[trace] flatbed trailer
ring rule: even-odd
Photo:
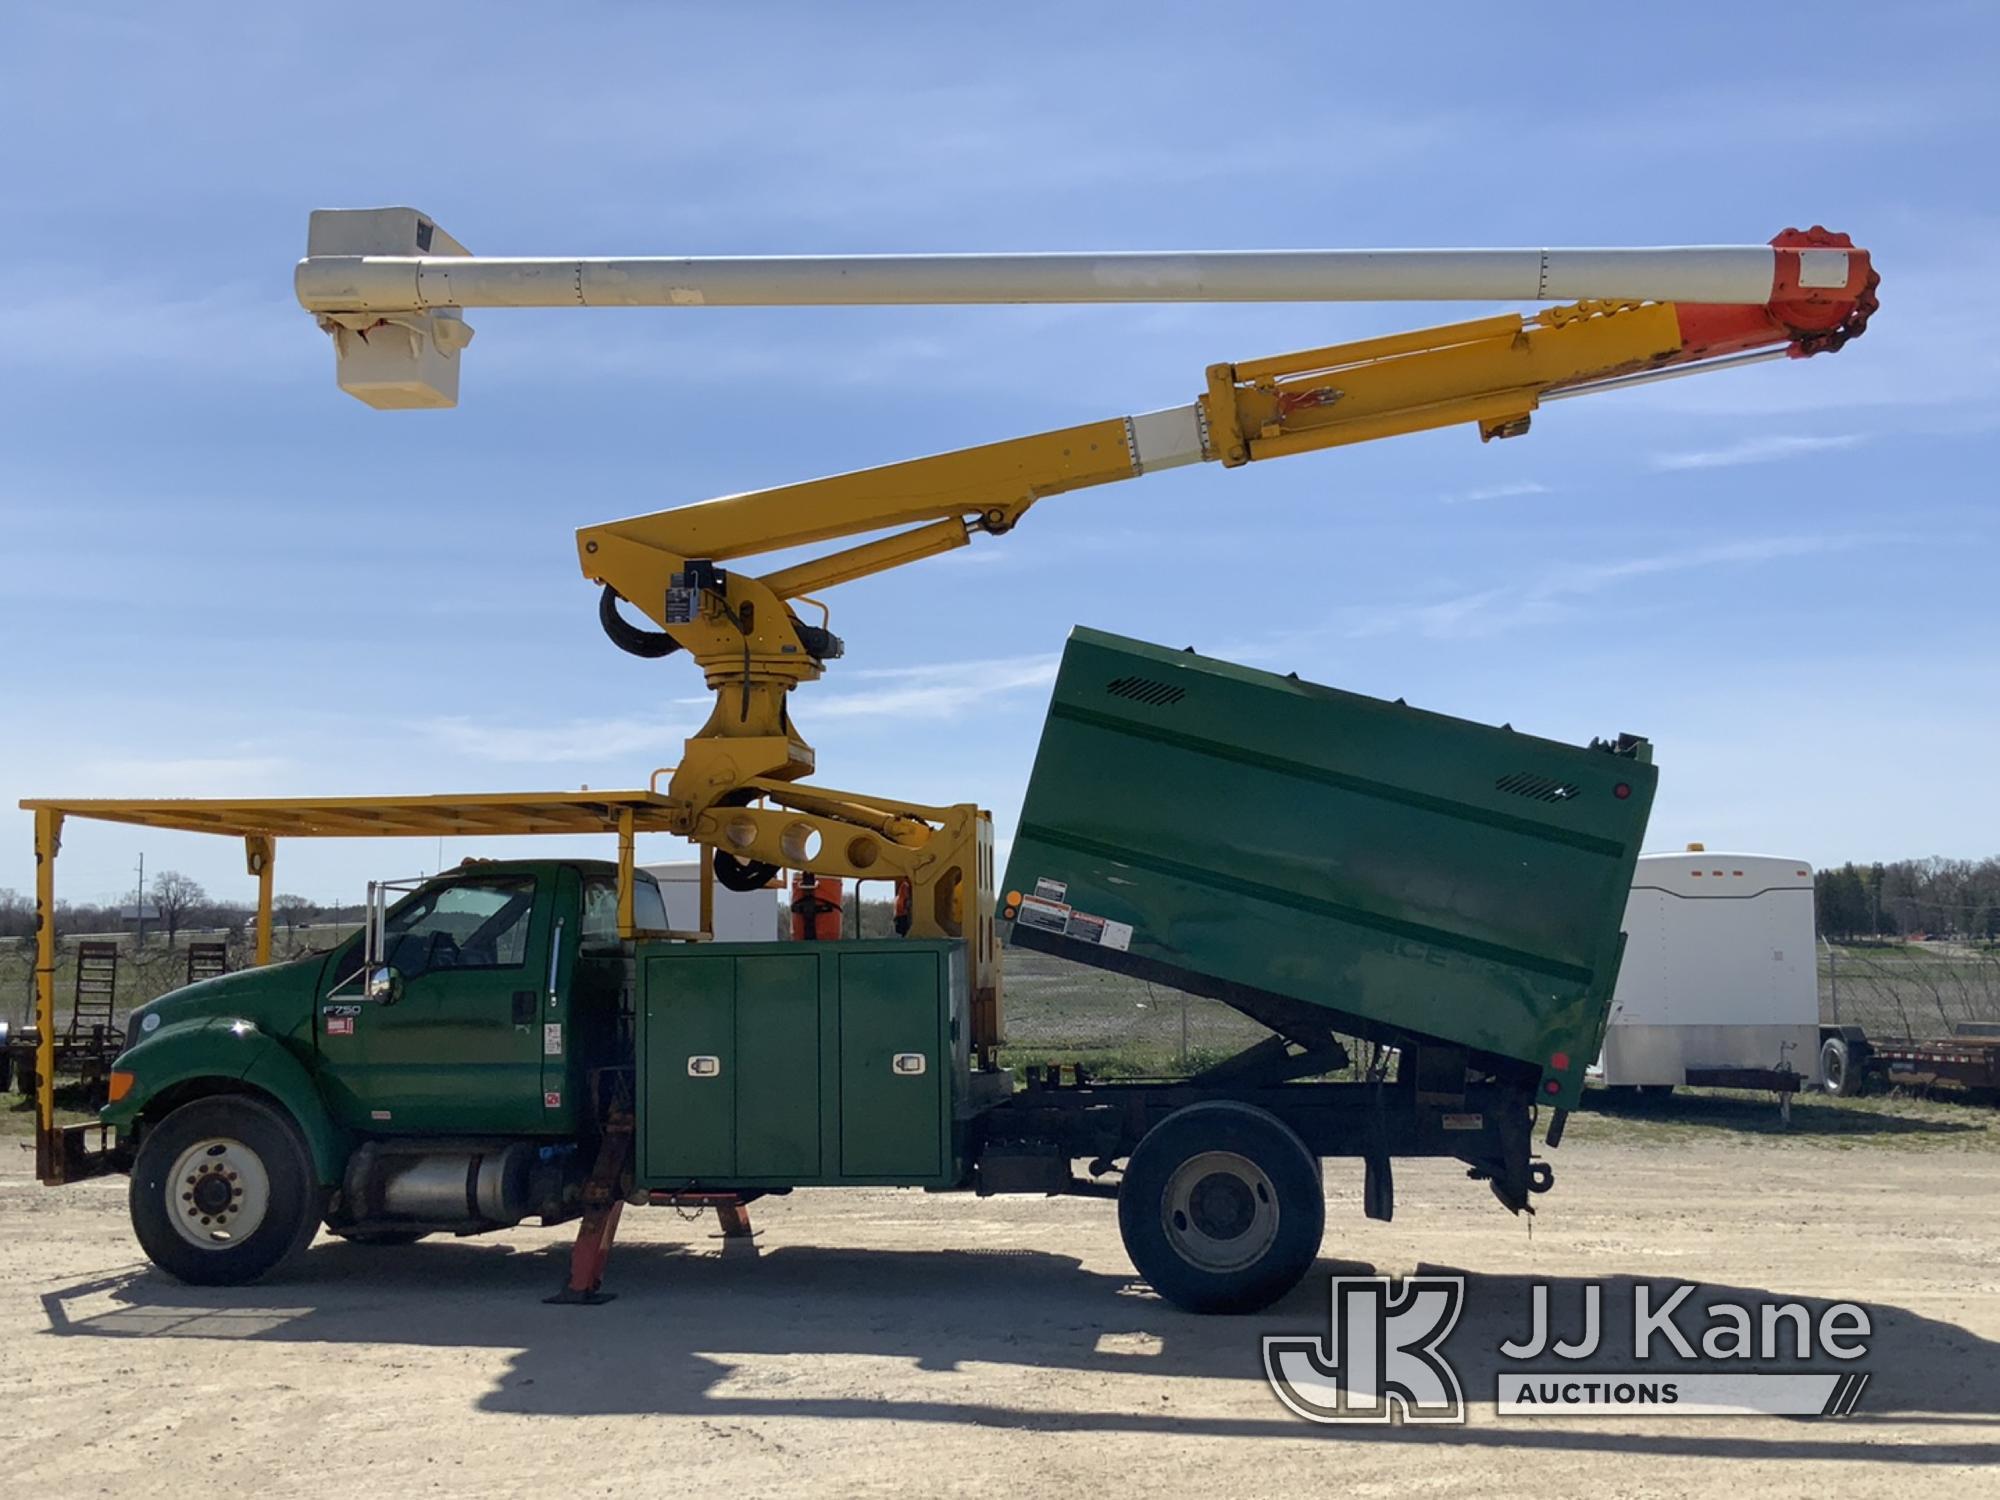
[[[1874,1087],[1938,1089],[2000,1101],[2000,1024],[1971,1022],[1958,1024],[1951,1036],[1932,1038],[1870,1038],[1860,1026],[1831,1024],[1822,1028],[1822,1069],[1827,1091],[1838,1096],[1853,1096]]]
[[[107,1079],[114,1061],[126,1044],[124,1032],[116,1023],[117,976],[121,957],[120,945],[114,941],[86,940],[77,944],[71,1006],[67,1021],[55,1035],[48,1052],[48,1070],[52,1078],[74,1078],[93,1108],[104,1103]],[[0,1019],[0,1091],[11,1085],[25,1098],[34,1098],[38,1090],[43,1063],[39,1038],[32,1024],[17,1035],[8,1023]]]

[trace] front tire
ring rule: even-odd
[[[146,1133],[133,1166],[129,1200],[132,1223],[141,1247],[156,1266],[186,1284],[230,1287],[250,1283],[275,1270],[309,1243],[321,1220],[321,1198],[306,1145],[287,1115],[256,1100],[241,1096],[217,1096],[182,1105]]]
[[[1318,1162],[1293,1130],[1269,1112],[1245,1104],[1219,1101],[1191,1105],[1169,1116],[1142,1139],[1129,1160],[1119,1191],[1120,1232],[1135,1268],[1158,1293],[1184,1310],[1199,1313],[1240,1313],[1260,1310],[1291,1290],[1314,1264],[1324,1234],[1325,1206]]]

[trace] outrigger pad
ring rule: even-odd
[[[545,1304],[556,1305],[579,1305],[592,1306],[601,1305],[616,1299],[617,1294],[598,1290],[579,1291],[566,1287],[555,1295],[542,1299]]]

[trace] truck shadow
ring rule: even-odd
[[[552,1240],[540,1246],[455,1242],[372,1249],[322,1241],[286,1281],[237,1290],[187,1288],[137,1268],[42,1294],[54,1335],[495,1348],[512,1351],[510,1369],[476,1405],[495,1413],[927,1421],[1015,1431],[1079,1431],[1467,1445],[1482,1448],[1934,1465],[2000,1462],[2000,1345],[1900,1307],[1871,1303],[1870,1353],[1855,1364],[1872,1376],[1859,1416],[1819,1425],[1711,1419],[1593,1431],[1589,1419],[1499,1419],[1476,1408],[1469,1426],[1311,1428],[1282,1410],[1261,1376],[1261,1335],[1326,1332],[1329,1275],[1373,1274],[1367,1265],[1324,1259],[1297,1292],[1256,1317],[1201,1318],[1178,1312],[1128,1276],[1085,1270],[1074,1258],[1034,1251],[899,1251],[789,1247],[742,1259],[657,1241],[621,1245],[611,1269],[620,1300],[597,1308],[545,1306],[538,1299],[560,1282],[567,1248]],[[1444,1347],[1471,1403],[1490,1403],[1504,1361],[1499,1344],[1527,1335],[1532,1279],[1423,1267],[1428,1273],[1467,1276],[1466,1312]],[[1133,1379],[1129,1409],[1029,1407],[980,1399],[977,1369],[993,1364]],[[1655,1305],[1679,1283],[1615,1275],[1601,1279],[1606,1352],[1571,1369],[1631,1370],[1630,1327],[1637,1288],[1648,1286]],[[1704,1286],[1682,1306],[1677,1321],[1697,1339],[1715,1302],[1797,1301],[1817,1315],[1826,1301],[1743,1287]],[[1548,1278],[1556,1337],[1580,1327],[1584,1281]],[[850,1367],[816,1390],[815,1356],[865,1356],[891,1363],[876,1374]],[[1869,1440],[1869,1428],[1930,1426],[1923,1442]],[[959,1372],[959,1378],[911,1379],[912,1372]],[[1233,1394],[1216,1395],[1215,1380],[1242,1382]]]

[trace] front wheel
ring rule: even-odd
[[[153,1263],[182,1282],[197,1285],[243,1285],[268,1274],[305,1247],[319,1226],[321,1205],[311,1160],[296,1128],[284,1114],[247,1096],[218,1096],[183,1105],[149,1130],[139,1148],[131,1176],[130,1214],[138,1242]]]
[[[1217,1101],[1189,1106],[1169,1116],[1139,1142],[1127,1165],[1119,1193],[1120,1232],[1135,1267],[1160,1295],[1186,1310],[1199,1313],[1242,1313],[1264,1308],[1295,1286],[1315,1262],[1324,1232],[1325,1205],[1318,1163],[1294,1131],[1269,1112],[1245,1104]]]

